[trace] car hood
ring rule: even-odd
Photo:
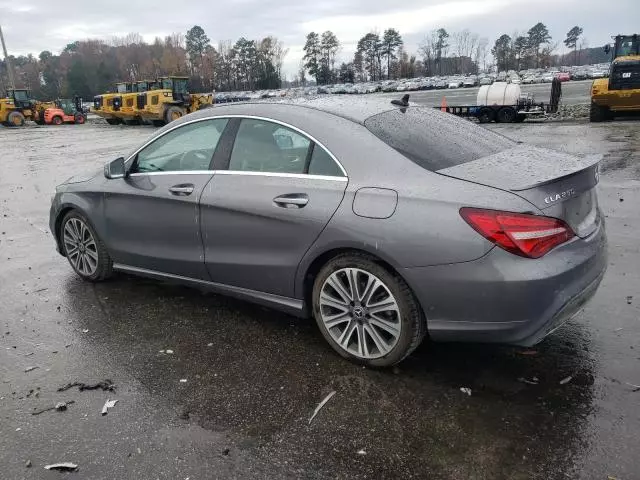
[[[103,172],[103,168],[96,170],[90,171],[73,176],[66,180],[62,185],[73,184],[81,183],[86,182],[94,178]]]

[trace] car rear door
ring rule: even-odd
[[[224,119],[208,119],[188,123],[169,131],[141,149],[129,163],[126,177],[107,181],[105,198],[106,242],[114,262],[123,266],[200,279],[208,279],[203,260],[203,248],[200,233],[198,202],[204,188],[213,176],[211,161],[219,140],[228,121]]]
[[[241,118],[226,169],[218,170],[203,192],[201,200],[201,224],[206,269],[214,282],[282,296],[293,297],[295,272],[302,258],[327,224],[342,201],[348,180],[344,171],[337,161],[327,150],[301,131],[268,119],[256,118]]]

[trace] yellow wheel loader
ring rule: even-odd
[[[594,80],[591,90],[591,99],[590,122],[600,122],[613,119],[617,116],[625,115],[631,113],[640,113],[640,37],[636,35],[617,35],[614,39],[613,59],[608,78]],[[612,51],[608,44],[604,50],[608,53]]]
[[[7,97],[0,99],[0,124],[12,127],[19,127],[24,125],[26,120],[33,120],[35,113],[35,106],[36,102],[31,98],[30,90],[26,89],[9,89],[7,92]]]

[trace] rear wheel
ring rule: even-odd
[[[22,113],[17,111],[12,111],[7,117],[7,125],[13,127],[19,127],[24,126],[25,122],[25,118],[23,114]]]
[[[602,106],[591,102],[590,113],[590,122],[602,122],[610,119],[610,112],[608,107]]]
[[[495,113],[493,109],[486,107],[485,108],[481,108],[477,117],[480,123],[488,123],[492,122],[495,118]]]
[[[496,121],[500,123],[511,123],[515,121],[517,117],[517,113],[513,107],[502,107],[497,114]]]
[[[171,106],[166,109],[164,117],[166,123],[169,123],[180,118],[184,116],[184,112],[181,107],[175,106]]]
[[[84,124],[86,121],[86,119],[84,115],[80,113],[76,113],[74,116],[74,123],[77,124]]]
[[[354,362],[374,367],[386,367],[399,363],[421,343],[426,333],[426,323],[419,305],[412,292],[402,278],[378,264],[369,255],[353,253],[336,256],[324,266],[315,279],[312,297],[314,317],[324,337],[338,354]]]
[[[76,211],[71,211],[63,219],[59,234],[65,255],[75,272],[86,281],[96,282],[104,280],[112,275],[112,261],[103,243],[99,238],[93,228],[85,217]]]
[[[52,124],[56,125],[60,125],[64,122],[63,121],[62,117],[55,115],[52,119]]]

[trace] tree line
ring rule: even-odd
[[[490,49],[488,39],[466,29],[451,33],[442,27],[428,33],[419,45],[416,54],[410,54],[405,50],[403,38],[396,29],[390,28],[380,34],[374,31],[366,34],[359,40],[352,60],[337,65],[336,56],[342,45],[333,32],[327,31],[321,34],[312,31],[307,35],[297,80],[300,85],[305,83],[307,74],[318,84],[328,84],[338,82],[374,81],[422,76],[475,74],[496,67],[498,71],[517,70],[565,65],[577,65],[606,62],[608,58],[601,48],[587,49],[587,40],[582,37],[583,29],[577,25],[570,29],[563,43],[573,53],[562,55],[553,54],[559,44],[553,42],[547,27],[541,21],[529,29],[526,34],[501,34]]]
[[[78,95],[88,99],[96,94],[112,90],[115,82],[153,79],[166,75],[183,75],[189,77],[192,92],[271,89],[293,84],[305,85],[309,76],[317,85],[441,75],[473,74],[496,67],[498,71],[518,70],[571,64],[575,65],[606,62],[608,58],[601,48],[589,49],[581,27],[576,26],[570,29],[562,43],[573,52],[563,55],[553,54],[559,44],[553,41],[546,26],[539,21],[525,33],[501,34],[490,49],[488,40],[467,29],[451,33],[440,27],[425,35],[415,53],[408,53],[399,30],[389,28],[380,33],[376,31],[368,32],[358,40],[353,57],[347,61],[338,61],[342,45],[337,36],[330,30],[321,33],[311,32],[307,35],[299,68],[293,82],[286,82],[281,69],[288,50],[274,35],[251,41],[243,36],[236,41],[221,41],[215,47],[201,26],[195,25],[185,33],[175,33],[148,43],[137,33],[108,40],[86,40],[69,43],[58,56],[45,50],[36,57],[29,55],[10,58],[15,69],[17,86],[31,88],[35,97],[45,99]],[[0,92],[8,87],[6,66],[3,60],[0,64]]]
[[[252,41],[243,37],[235,41],[221,41],[215,48],[203,29],[196,25],[183,34],[177,32],[148,44],[140,35],[135,33],[105,41],[99,40],[85,40],[69,43],[58,56],[45,50],[36,57],[32,55],[9,57],[15,72],[16,87],[31,88],[34,98],[44,99],[63,98],[79,95],[87,100],[96,94],[113,90],[114,82],[147,80],[169,75],[180,75],[189,77],[191,91],[274,89],[282,86],[282,63],[288,51],[280,40],[272,35]],[[4,93],[9,86],[6,63],[3,59],[0,63],[0,92]]]

